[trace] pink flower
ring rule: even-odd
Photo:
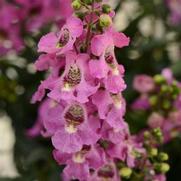
[[[120,181],[120,178],[117,171],[115,163],[113,161],[111,162],[112,161],[107,161],[107,163],[105,164],[94,173],[91,176],[88,180],[89,181],[100,181],[104,180],[111,181]]]
[[[53,89],[52,90],[48,95],[50,97],[55,100],[59,102],[61,99],[66,100],[74,100],[83,103],[88,102],[88,97],[95,93],[100,85],[91,85],[91,83],[86,80],[87,75],[88,73],[86,70],[87,62],[89,58],[87,54],[81,54],[77,55],[74,53],[68,53],[66,56],[66,65],[65,70],[62,76],[57,80]]]
[[[150,107],[149,98],[147,94],[143,94],[135,100],[132,105],[131,104],[132,109],[137,110],[148,110]]]
[[[180,13],[181,5],[181,0],[166,0],[166,2],[168,6],[168,7],[170,10],[170,20],[173,25],[177,25],[181,23],[181,11]]]
[[[152,78],[152,77],[145,75],[137,75],[134,79],[133,85],[134,89],[141,93],[146,93],[152,91],[154,88],[154,82]]]
[[[126,162],[129,167],[134,167],[135,165],[135,160],[134,149],[133,145],[132,145],[128,142],[122,142],[124,143],[120,143],[115,145],[110,145],[110,147],[107,152],[108,152],[108,153],[112,158],[116,158]]]
[[[128,125],[125,121],[123,122],[122,123],[122,127],[120,128],[114,128],[105,122],[102,126],[101,132],[102,138],[103,140],[107,140],[112,143],[115,144],[119,144],[120,142],[120,140],[124,140],[129,138],[130,132],[129,134],[129,129]]]
[[[82,22],[79,18],[73,17],[71,17],[67,19],[66,24],[62,27],[61,31],[57,34],[53,32],[49,33],[41,38],[39,43],[38,46],[38,52],[53,53],[62,54],[67,52],[68,51],[73,49],[73,45],[77,38],[81,35],[83,30],[83,26]]]
[[[6,53],[10,50],[14,50],[18,52],[23,49],[23,41],[21,37],[20,30],[20,25],[19,27],[20,22],[18,21],[20,21],[17,8],[9,3],[3,1],[0,7],[0,19],[1,23],[0,30],[0,55],[4,55]]]
[[[98,110],[99,116],[101,119],[105,119],[110,126],[117,128],[121,128],[122,126],[123,121],[123,117],[125,113],[126,105],[125,106],[125,101],[120,93],[118,94],[112,94],[105,90],[100,90],[92,96],[92,102],[97,106]]]
[[[103,34],[94,36],[91,42],[91,50],[93,54],[97,56],[101,56],[103,54],[108,53],[107,50],[107,49],[112,48],[114,49],[114,46],[121,48],[129,45],[129,38],[127,37],[122,33],[118,33],[113,30],[114,29],[109,29]]]
[[[27,31],[34,32],[38,30],[49,23],[53,21],[53,22],[57,21],[64,20],[70,16],[71,16],[72,12],[71,4],[70,0],[66,0],[64,3],[65,0],[53,0],[55,1],[47,0],[42,0],[44,1],[38,0],[16,0],[16,3],[19,5],[20,9],[20,13],[22,21],[24,21],[25,25]]]
[[[155,128],[160,127],[163,125],[164,121],[165,121],[163,116],[158,113],[154,112],[149,116],[148,120],[148,124],[151,128]]]
[[[84,144],[89,145],[96,143],[99,138],[99,137],[93,130],[90,125],[90,123],[89,119],[87,115],[86,107],[85,106],[75,102],[76,103],[72,103],[66,107],[65,111],[60,115],[60,120],[62,124],[62,126],[55,133],[52,138],[52,142],[54,146],[56,149],[62,151],[60,152],[72,153],[80,150],[81,148]]]
[[[162,70],[162,74],[165,78],[167,80],[168,84],[171,84],[172,83],[174,79],[173,74],[171,70],[172,69],[166,68]]]
[[[70,180],[74,178],[76,178],[80,180],[87,180],[90,176],[90,169],[97,169],[102,166],[105,163],[104,156],[105,158],[103,150],[98,146],[88,146],[84,145],[81,150],[75,153],[69,154],[65,153],[61,153],[60,151],[55,150],[53,153],[55,159],[60,165],[65,164],[67,165],[64,170],[63,172],[64,180]]]
[[[114,54],[114,46],[121,48],[129,45],[129,38],[128,38],[122,33],[118,33],[113,30],[114,29],[110,29],[103,34],[94,36],[91,42],[91,50],[94,55],[100,57],[99,60],[96,60],[92,59],[89,63],[90,71],[92,75],[93,76],[99,78],[104,78],[106,77],[108,72],[111,71],[113,75],[119,75],[120,72],[119,67]]]
[[[42,81],[38,88],[38,89],[33,95],[31,101],[31,103],[36,103],[37,101],[41,101],[44,97],[46,93],[46,90],[52,90],[57,79],[57,75],[54,75],[53,73],[51,74],[50,74],[46,80]]]
[[[121,92],[126,89],[126,85],[123,79],[120,75],[109,75],[107,79],[104,80],[105,88],[110,92],[114,94],[116,94],[120,92]]]
[[[45,99],[41,104],[38,111],[38,117],[33,127],[31,128],[27,131],[27,135],[33,137],[37,136],[41,134],[46,137],[48,137],[52,136],[57,129],[61,126],[60,118],[59,117],[59,113],[63,111],[63,106],[50,99]]]
[[[62,57],[58,57],[54,54],[43,54],[41,55],[40,55],[38,59],[35,63],[35,66],[38,71],[42,71],[47,70],[51,68],[53,68],[53,70],[51,70],[53,73],[54,75],[56,71],[57,73],[57,69],[59,72],[59,69],[64,67],[65,65],[65,61]]]
[[[155,176],[153,181],[166,181],[166,176],[162,174],[163,175],[159,174],[161,175],[157,175]]]
[[[178,111],[174,111],[169,113],[168,117],[166,118],[165,119],[162,125],[162,128],[161,126],[164,136],[164,141],[165,143],[176,137],[180,134],[181,130],[181,112],[179,109]]]

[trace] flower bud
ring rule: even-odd
[[[177,94],[173,94],[172,96],[173,100],[176,100],[178,96]]]
[[[156,148],[151,148],[149,151],[149,155],[152,157],[154,157],[158,155],[158,149]]]
[[[161,91],[162,93],[166,93],[170,92],[171,89],[170,88],[168,85],[162,85],[161,87]]]
[[[74,0],[71,5],[74,10],[79,10],[81,8],[81,4],[80,0]]]
[[[100,17],[99,22],[100,26],[104,28],[104,27],[108,27],[112,24],[112,20],[109,15],[105,14],[102,14]]]
[[[152,105],[150,106],[155,106],[157,104],[158,100],[157,96],[155,95],[151,96],[149,99],[149,103]]]
[[[172,94],[176,96],[178,96],[179,95],[181,91],[179,87],[178,86],[173,84],[172,87]]]
[[[171,106],[171,104],[169,100],[164,100],[162,104],[163,108],[165,109],[169,109]]]
[[[149,131],[144,131],[144,138],[146,139],[150,138],[151,135]]]
[[[161,172],[164,173],[168,172],[170,168],[169,164],[165,163],[162,163],[161,166]]]
[[[102,7],[102,12],[107,14],[111,12],[111,8],[110,5],[106,4],[103,4]]]
[[[127,167],[124,167],[120,169],[119,173],[121,177],[129,179],[127,178],[131,178],[130,177],[132,173],[132,170],[131,169]]]
[[[169,164],[165,163],[156,163],[155,166],[155,170],[159,172],[164,173],[168,172],[170,168]]]
[[[169,158],[168,154],[163,152],[161,152],[161,154],[160,152],[158,156],[159,160],[163,161],[167,161]]]
[[[165,82],[165,78],[161,75],[157,74],[159,75],[155,75],[154,78],[153,78],[156,84],[161,84]]]
[[[153,130],[153,134],[158,137],[162,136],[162,132],[161,132],[160,128],[154,128]]]
[[[156,141],[162,142],[163,140],[163,135],[161,130],[159,129],[161,128],[154,128],[152,131],[153,136],[158,140]]]

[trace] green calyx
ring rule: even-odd
[[[102,7],[102,12],[106,14],[110,13],[111,12],[111,8],[110,5],[106,4],[103,4]]]
[[[71,5],[74,10],[79,10],[81,7],[82,6],[80,0],[73,0]]]
[[[99,24],[102,28],[106,28],[110,26],[112,24],[112,20],[109,15],[105,14],[102,14],[99,19]]]

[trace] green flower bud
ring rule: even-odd
[[[108,27],[112,24],[112,20],[109,15],[105,14],[102,14],[99,19],[99,22],[100,26],[104,28],[104,27]]]
[[[132,173],[132,170],[131,169],[127,167],[124,167],[120,169],[119,174],[121,177],[129,179],[127,178],[131,178],[130,177]]]
[[[165,79],[162,75],[157,74],[159,75],[155,75],[154,78],[153,78],[156,84],[161,84],[167,81]]]
[[[110,5],[106,4],[103,4],[102,7],[102,12],[107,14],[111,12],[111,8]]]
[[[149,103],[152,105],[150,106],[155,106],[157,104],[158,100],[157,96],[155,95],[151,96],[149,99]]]
[[[150,138],[151,135],[149,131],[144,131],[144,138],[146,139]]]
[[[80,0],[74,0],[71,5],[74,10],[79,10],[81,8],[81,4]]]
[[[180,94],[181,90],[180,89],[177,85],[172,85],[172,94],[176,95],[176,96]]]
[[[169,158],[168,154],[163,152],[161,152],[161,154],[160,152],[158,156],[159,160],[163,161],[167,161]]]
[[[165,109],[169,109],[171,106],[171,104],[169,100],[164,100],[162,104],[163,108]]]
[[[178,83],[175,79],[172,83],[173,86],[177,86],[178,84]]]
[[[156,148],[151,148],[149,151],[149,155],[152,157],[154,157],[158,155],[158,149]]]
[[[165,163],[157,163],[153,166],[155,166],[155,170],[159,172],[164,173],[168,172],[170,168],[169,164]]]
[[[162,132],[160,128],[154,128],[152,131],[153,135],[157,140],[161,142],[163,140],[163,136]]]
[[[173,100],[176,100],[178,96],[177,94],[173,94],[172,96]]]
[[[165,163],[162,163],[161,166],[161,172],[164,173],[168,172],[170,168],[169,164]]]
[[[162,137],[162,133],[160,129],[160,128],[154,128],[153,130],[153,134],[160,137],[161,135]]]
[[[162,85],[161,87],[161,91],[162,93],[166,93],[170,92],[171,89],[170,88],[168,85]]]

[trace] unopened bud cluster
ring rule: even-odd
[[[166,142],[179,135],[181,131],[181,95],[181,84],[177,81],[175,79],[171,70],[169,69],[164,69],[161,74],[158,74],[153,77],[145,75],[138,75],[134,80],[134,87],[137,91],[141,93],[139,98],[134,102],[132,106],[134,110],[147,110],[151,112],[150,116],[148,118],[148,126],[151,128],[155,128],[160,127],[162,132],[163,132],[163,136],[164,142]]]

